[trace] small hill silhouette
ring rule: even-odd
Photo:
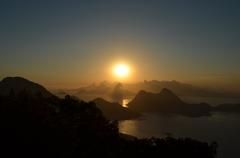
[[[92,101],[95,102],[97,107],[103,112],[103,114],[107,119],[112,120],[123,120],[136,118],[142,116],[139,113],[135,112],[130,109],[122,107],[123,106],[118,103],[112,103],[105,100],[101,98],[97,98]]]
[[[226,104],[221,104],[215,107],[215,111],[217,112],[232,113],[240,113],[240,104],[236,104],[224,103]]]
[[[140,91],[136,96],[128,105],[129,109],[135,110],[139,112],[154,112],[171,113],[182,114],[180,115],[197,117],[200,116],[208,116],[212,110],[211,106],[205,103],[195,104],[189,104],[184,102],[177,96],[171,91],[168,89],[164,88],[160,93],[152,93],[144,91]]]

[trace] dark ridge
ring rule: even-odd
[[[209,105],[205,103],[195,104],[191,104],[183,102],[178,96],[174,94],[171,90],[165,88],[159,93],[153,93],[142,91],[139,92],[135,97],[128,105],[129,108],[135,111],[142,112],[154,112],[169,113],[173,113],[192,117],[207,116],[211,115],[212,109],[214,108]]]
[[[18,95],[23,92],[33,96],[40,95],[43,97],[52,97],[53,95],[47,89],[42,86],[38,84],[28,80],[21,77],[5,77],[0,83],[0,95],[5,96],[9,95],[11,93]]]
[[[240,104],[236,104],[224,103],[226,104],[221,104],[215,107],[215,111],[218,112],[224,112],[227,113],[225,112],[234,113],[240,113]]]

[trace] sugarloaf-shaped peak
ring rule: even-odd
[[[169,89],[163,88],[161,92],[157,93],[146,92],[144,91],[140,91],[135,97],[128,105],[128,107],[132,110],[139,112],[153,112],[170,113],[193,117],[205,116],[209,116],[212,109],[212,107],[208,104],[203,103],[199,104],[190,104],[183,101]]]
[[[13,93],[17,95],[20,93],[24,91],[28,94],[30,95],[34,95],[39,94],[44,97],[49,97],[53,96],[49,91],[42,86],[38,84],[21,77],[7,77],[0,81],[0,95],[5,96],[9,95],[11,91],[12,92],[15,92]]]
[[[135,97],[128,105],[128,107],[134,110],[142,111],[146,112],[151,111],[167,111],[168,109],[172,109],[181,105],[184,104],[178,96],[174,94],[171,90],[165,88],[159,93],[154,93],[143,91],[139,91],[137,95]]]
[[[165,102],[175,105],[178,105],[182,103],[182,100],[174,93],[170,90],[166,88],[163,88],[161,92],[159,93],[158,94],[159,97],[163,100],[165,100]]]
[[[98,104],[107,104],[111,103],[107,101],[102,98],[99,97],[95,99],[92,101]]]
[[[163,94],[168,94],[175,95],[172,91],[166,88],[163,88],[160,93]]]
[[[148,101],[148,99],[153,100],[153,98],[157,100],[171,100],[180,101],[179,97],[176,95],[170,90],[166,88],[164,88],[160,91],[162,92],[156,93],[154,93],[148,92],[144,90],[140,90],[137,94],[135,98],[137,98],[143,100],[147,99]]]
[[[166,98],[172,98],[173,100],[173,98],[177,99],[178,98],[179,100],[179,97],[174,93],[170,90],[166,88],[163,88],[159,94],[158,92],[158,95]]]
[[[136,94],[139,95],[145,95],[147,92],[145,90],[141,90]]]

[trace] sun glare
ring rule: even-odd
[[[130,72],[129,66],[125,64],[119,64],[115,66],[113,70],[115,76],[123,78],[128,76],[129,74],[129,70]]]

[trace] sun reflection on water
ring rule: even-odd
[[[123,99],[122,104],[123,107],[128,108],[127,104],[130,102],[130,99]]]

